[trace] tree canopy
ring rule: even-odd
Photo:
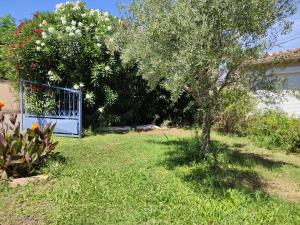
[[[125,62],[136,60],[139,66],[139,72],[151,83],[163,82],[164,86],[170,90],[175,96],[179,96],[184,92],[189,92],[193,97],[199,110],[203,111],[202,153],[209,152],[210,132],[214,120],[214,116],[218,109],[223,89],[232,87],[245,88],[249,87],[254,78],[254,71],[249,71],[246,65],[251,61],[257,59],[259,55],[275,43],[278,35],[287,33],[291,27],[291,23],[287,18],[295,12],[295,2],[291,0],[133,0],[131,5],[128,9],[128,20],[123,21],[124,25],[120,42],[123,53],[122,57]]]
[[[15,28],[15,20],[12,16],[8,15],[6,16],[4,16],[0,17],[0,78],[7,78],[7,73],[9,73],[9,71],[7,63],[7,51],[6,44],[8,44],[10,40],[11,34],[14,30]]]

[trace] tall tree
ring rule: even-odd
[[[246,65],[257,58],[265,50],[275,43],[279,34],[287,33],[290,29],[291,23],[287,18],[295,12],[295,3],[291,0],[133,0],[127,12],[128,20],[123,20],[124,29],[119,38],[123,53],[122,57],[125,62],[136,60],[139,65],[139,71],[152,85],[161,82],[177,97],[185,91],[192,95],[198,107],[203,113],[201,144],[200,149],[200,154],[204,155],[210,151],[210,135],[215,115],[218,110],[224,88],[233,87],[248,88],[254,79],[254,71],[249,71]]]
[[[15,20],[12,16],[8,15],[6,16],[4,16],[0,17],[0,78],[5,78],[7,74],[9,69],[8,67],[8,63],[7,50],[6,45],[8,45],[11,39],[11,35],[15,28]]]

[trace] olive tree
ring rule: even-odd
[[[223,90],[230,87],[249,88],[254,78],[254,71],[249,69],[248,64],[259,57],[262,53],[276,42],[278,35],[288,33],[292,24],[288,19],[295,11],[295,3],[291,0],[133,0],[126,12],[127,19],[123,20],[123,30],[119,36],[119,46],[122,46],[122,57],[125,63],[134,60],[138,63],[140,74],[148,80],[151,85],[160,82],[173,93],[173,97],[178,97],[184,92],[189,92],[193,98],[198,108],[203,114],[200,154],[204,155],[210,151],[210,135],[215,116],[218,110]]]

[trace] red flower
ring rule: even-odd
[[[30,88],[34,91],[36,91],[47,90],[48,88],[44,86],[35,85]]]
[[[45,31],[42,29],[34,29],[34,32],[38,34],[40,34]]]
[[[12,49],[15,49],[16,47],[15,43],[14,45],[13,43],[11,46]]]
[[[40,86],[32,86],[32,88],[31,88],[33,91],[37,91],[41,90]]]
[[[20,42],[18,45],[19,50],[20,49],[23,48],[23,42]]]
[[[21,21],[16,30],[15,33],[17,36],[19,35],[21,31],[23,26],[24,26],[24,22],[22,21]]]
[[[31,71],[35,70],[37,65],[35,64],[37,63],[32,62],[30,66],[30,70],[33,70]]]

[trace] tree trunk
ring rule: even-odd
[[[208,110],[204,112],[203,119],[202,130],[200,152],[200,157],[202,157],[206,155],[206,154],[210,152],[210,143],[211,129],[213,121],[211,112],[209,111],[211,110]]]

